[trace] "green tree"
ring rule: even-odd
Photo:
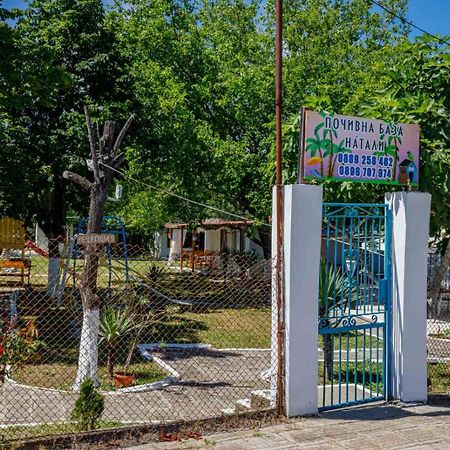
[[[260,144],[267,133],[262,122],[253,127],[255,113],[271,103],[271,75],[259,76],[259,55],[266,48],[254,40],[258,36],[255,4],[247,5],[242,2],[230,2],[205,3],[200,9],[194,9],[190,2],[156,1],[134,1],[129,4],[131,13],[123,22],[119,34],[125,56],[130,61],[128,69],[137,100],[138,119],[135,144],[127,156],[129,163],[129,174],[164,190],[169,190],[189,198],[240,214],[254,215],[257,207],[246,195],[256,188],[251,183],[264,158],[260,151]],[[133,225],[147,231],[149,222],[156,228],[169,219],[194,222],[211,216],[211,211],[152,190],[143,191],[142,185],[131,182],[125,184],[125,200],[120,212]],[[263,95],[265,84],[270,90]]]
[[[23,207],[24,215],[34,216],[51,238],[59,235],[65,214],[62,204],[77,212],[87,210],[72,188],[68,189],[60,178],[62,168],[81,172],[84,144],[80,103],[88,103],[99,118],[123,116],[130,111],[137,112],[133,141],[127,150],[128,174],[161,190],[147,189],[134,181],[125,181],[123,202],[110,207],[125,217],[131,226],[148,234],[169,219],[192,222],[212,216],[209,210],[164,193],[168,191],[242,215],[256,218],[260,241],[270,254],[270,233],[265,223],[271,212],[271,189],[274,171],[273,2],[233,0],[195,3],[184,0],[130,0],[105,13],[99,0],[35,0],[19,19],[15,32],[25,57],[35,69],[40,61],[56,70],[49,72],[55,79],[43,77],[49,87],[43,96],[31,96],[36,103],[23,114],[26,133],[21,149],[21,161],[31,154],[35,163],[24,162],[33,179],[23,188]],[[294,181],[297,175],[298,112],[302,105],[347,113],[355,112],[363,99],[386,81],[388,68],[401,56],[396,50],[408,31],[391,15],[374,9],[365,0],[304,0],[285,2],[285,99],[286,137],[284,174],[286,183]],[[344,199],[353,196],[364,198],[381,193],[344,184],[325,191]],[[399,13],[404,12],[406,0],[386,0],[385,5]],[[338,143],[331,142],[326,149],[331,161],[336,152]]]
[[[254,217],[260,222],[266,222],[271,212],[271,189],[274,174],[273,91],[273,5],[270,1],[265,7],[259,2],[228,1],[204,2],[195,9],[190,3],[167,0],[133,0],[119,30],[121,46],[129,63],[128,69],[137,100],[142,128],[133,148],[127,156],[130,163],[130,174],[160,188],[243,215]],[[374,11],[366,1],[347,2],[326,0],[307,0],[300,2],[287,2],[285,8],[285,117],[296,117],[300,107],[322,99],[332,109],[345,112],[354,111],[362,98],[380,86],[387,78],[385,72],[396,58],[395,47],[406,35],[407,30],[389,14]],[[144,226],[138,216],[144,212],[160,225],[164,219],[189,221],[212,216],[210,212],[164,194],[144,189],[133,181],[126,186],[126,206],[120,211],[136,226]],[[298,138],[291,139],[286,134],[286,140],[294,145],[286,150],[285,181],[292,182],[297,176]],[[400,14],[405,10],[405,0],[392,0],[386,4]],[[266,248],[270,253],[270,236],[266,227],[259,227]],[[337,150],[338,143],[331,143],[327,149],[331,159]],[[131,204],[140,204],[139,212],[130,208]],[[287,130],[292,122],[287,120]]]
[[[123,99],[121,62],[117,55],[113,30],[113,18],[106,15],[101,0],[33,0],[23,12],[17,15],[17,21],[13,28],[13,44],[19,48],[22,65],[28,68],[24,76],[15,81],[15,87],[24,99],[22,107],[11,115],[10,122],[21,131],[20,140],[8,135],[5,145],[15,155],[7,167],[7,180],[14,189],[8,189],[9,195],[2,204],[3,213],[12,212],[30,222],[37,222],[49,239],[49,292],[52,292],[59,264],[58,238],[63,235],[67,210],[86,211],[87,204],[81,201],[75,189],[68,187],[62,176],[64,169],[86,172],[83,158],[86,146],[84,138],[82,107],[85,103],[92,104],[98,116],[109,115]],[[26,171],[26,176],[18,183],[17,174]]]
[[[439,244],[443,257],[430,290],[431,308],[435,315],[439,315],[439,293],[443,277],[450,264],[450,196],[450,180],[449,176],[450,166],[450,67],[449,46],[426,36],[421,36],[413,43],[406,43],[403,49],[404,61],[393,66],[388,74],[390,80],[386,89],[373,97],[370,102],[361,109],[364,114],[383,118],[398,122],[416,123],[420,125],[420,190],[432,193],[432,208],[430,226],[431,234]]]

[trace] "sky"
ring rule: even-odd
[[[406,16],[406,18],[414,23],[418,26],[433,34],[450,35],[450,0],[409,0],[409,10]],[[0,0],[4,8],[21,7],[26,3],[22,0]],[[422,33],[416,30],[412,30],[412,36]]]

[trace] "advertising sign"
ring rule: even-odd
[[[379,120],[347,116],[329,113],[319,113],[307,110],[304,113],[302,157],[302,173],[305,180],[316,179],[401,185],[418,186],[419,178],[419,125],[395,123]]]

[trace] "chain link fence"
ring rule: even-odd
[[[87,243],[80,245],[72,238],[44,248],[29,242],[23,255],[8,251],[2,251],[0,275],[1,332],[0,337],[0,432],[5,440],[71,432],[92,427],[106,428],[207,418],[272,408],[275,402],[271,390],[274,373],[271,363],[272,319],[271,304],[272,262],[249,252],[230,252],[220,253],[187,250],[171,259],[158,259],[148,251],[132,245]],[[47,249],[58,247],[59,257],[49,257]],[[96,389],[92,390],[83,380],[95,379]]]
[[[428,389],[430,393],[445,394],[450,394],[450,271],[447,271],[443,279],[441,287],[439,303],[437,308],[428,308],[427,324],[428,374]],[[442,260],[439,254],[430,253],[428,259],[428,287],[430,287],[438,266]]]
[[[71,238],[54,242],[26,242],[23,251],[1,250],[0,263],[0,438],[7,440],[66,433],[94,427],[106,429],[137,425],[168,423],[181,420],[195,420],[274,408],[276,384],[275,347],[272,311],[272,278],[274,262],[249,251],[216,252],[187,249],[163,258],[137,245],[125,244],[116,238],[111,244],[80,243]],[[444,280],[438,316],[427,316],[429,393],[450,393],[450,294]],[[436,256],[430,256],[428,277],[431,281],[437,262]],[[82,381],[88,378],[95,380],[96,389],[92,391]]]

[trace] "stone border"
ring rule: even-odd
[[[171,374],[162,380],[154,382],[120,389],[116,391],[112,391],[98,390],[102,395],[111,396],[120,395],[129,393],[144,392],[155,390],[160,390],[169,385],[180,380],[181,376],[178,372],[159,358],[151,354],[148,350],[152,349],[161,348],[161,344],[139,344],[138,348],[144,359],[150,362],[153,362]],[[6,381],[12,385],[35,391],[40,391],[53,392],[61,394],[72,394],[76,393],[75,391],[63,389],[49,388],[34,386],[29,384],[19,383],[7,375]],[[171,348],[172,344],[168,344],[165,348]],[[185,344],[195,346],[199,344]],[[177,346],[177,344],[172,345]]]
[[[160,350],[201,350],[212,349],[211,344],[185,343],[168,343],[162,345],[158,343],[146,343],[136,346],[144,359],[150,362],[153,362],[164,370],[168,372],[169,376],[159,381],[119,389],[115,391],[108,391],[100,390],[101,395],[112,396],[133,393],[146,392],[156,390],[160,390],[172,384],[177,382],[181,379],[181,375],[171,366],[159,358],[153,355],[151,351]],[[39,387],[27,384],[20,383],[7,376],[7,381],[11,384],[35,391],[43,391],[54,392],[62,394],[74,394],[75,392],[71,390],[67,390],[52,388]],[[233,351],[266,352],[271,350],[268,348],[226,348],[224,349],[214,349],[218,351]],[[259,376],[264,379],[266,374],[263,371]]]

